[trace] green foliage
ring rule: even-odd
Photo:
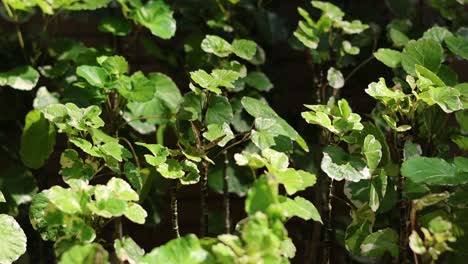
[[[2,127],[0,134],[0,191],[0,263],[52,260],[61,263],[284,263],[309,261],[333,263],[345,259],[358,263],[464,263],[467,236],[468,134],[468,86],[460,70],[468,59],[467,0],[381,1],[368,13],[364,7],[346,10],[329,2],[311,1],[309,6],[297,8],[300,18],[296,29],[290,33],[291,20],[277,12],[280,7],[267,1],[61,0],[3,0],[0,13],[4,23],[0,43],[3,66],[0,75],[0,100]],[[95,40],[106,39],[94,47],[60,36],[60,23],[79,23],[97,21]],[[172,231],[175,237],[147,252],[137,242],[143,242],[135,229]],[[179,195],[200,200],[200,235],[187,234],[185,207],[194,205],[191,200],[178,204]],[[233,195],[244,202],[245,217],[235,224],[230,214]],[[293,94],[303,98],[307,110],[300,116],[293,116],[297,108],[272,104],[298,99]],[[385,20],[378,17],[377,7],[387,10]],[[302,69],[282,62],[304,62]],[[334,249],[341,248],[346,256],[334,256]],[[146,72],[155,65],[160,72]],[[267,52],[275,53],[270,64]],[[303,84],[306,93],[295,89]],[[290,57],[288,43],[295,51]],[[429,11],[433,20],[424,19]],[[32,228],[25,226],[28,216]],[[295,77],[304,72],[308,78]],[[443,26],[427,24],[436,21]]]

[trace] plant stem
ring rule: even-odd
[[[411,233],[416,230],[416,217],[417,217],[416,213],[417,213],[416,209],[414,205],[414,203],[412,203],[410,213],[410,223],[411,229],[410,233]],[[414,252],[413,251],[413,256],[414,262],[415,264],[419,264],[419,259],[418,255]]]
[[[333,211],[332,202],[334,183],[334,179],[329,179],[328,194],[327,200],[328,204],[327,209],[326,230],[325,235],[325,243],[326,243],[324,255],[324,263],[331,263],[331,253],[333,246],[334,237],[334,233],[332,221],[332,215]]]
[[[208,213],[206,201],[208,193],[207,193],[208,171],[208,163],[207,161],[203,161],[203,173],[200,182],[201,193],[200,200],[200,209],[201,213],[200,222],[200,236],[203,237],[208,233]]]
[[[165,125],[160,125],[157,130],[156,135],[156,142],[159,144],[164,145],[164,137],[167,126],[167,125],[163,124]]]
[[[178,205],[177,194],[179,186],[178,180],[172,180],[171,183],[171,189],[170,196],[171,200],[172,224],[172,228],[174,232],[176,237],[178,238],[180,237],[178,221]]]
[[[223,202],[224,216],[225,232],[226,234],[230,234],[230,225],[231,227],[230,218],[230,207],[229,186],[229,176],[227,171],[229,163],[229,161],[227,151],[224,151],[224,169],[223,174],[224,172],[223,179]]]

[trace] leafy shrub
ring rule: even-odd
[[[269,2],[247,0],[182,1],[171,5],[162,0],[45,1],[2,0],[5,33],[0,37],[1,55],[5,62],[0,73],[0,90],[2,104],[9,108],[12,98],[18,101],[17,109],[0,115],[7,125],[0,135],[3,170],[0,179],[0,235],[0,262],[30,261],[69,263],[288,263],[293,260],[309,262],[406,263],[463,263],[466,254],[468,161],[465,155],[468,148],[468,85],[458,71],[468,58],[467,2],[462,0],[394,1],[381,3],[398,18],[384,22],[354,19],[336,4],[313,0],[310,6],[297,8],[300,17],[295,30],[289,30],[280,16],[269,9]],[[266,100],[275,96],[274,80],[279,76],[267,75],[268,69],[283,66],[268,63],[268,45],[286,42],[308,59],[301,66],[311,73],[310,86],[315,101],[305,98],[301,116],[312,128],[297,129],[292,125],[294,118],[283,119]],[[101,18],[95,29],[113,41],[94,47],[56,34],[52,27],[68,19],[88,18],[96,14]],[[198,185],[200,230],[197,235],[186,233],[179,220],[179,198],[192,190]],[[149,251],[138,244],[140,238],[131,234],[137,224],[160,231],[164,224],[170,225],[173,239],[161,245],[153,243]],[[375,104],[370,112],[354,111],[347,90],[360,88]],[[159,63],[166,73],[146,71],[133,56],[138,49]],[[235,196],[242,197],[244,205],[242,219],[235,224],[230,201]],[[210,210],[210,191],[222,198],[221,221]],[[424,23],[425,10],[436,13],[439,25]],[[366,71],[373,81],[368,84],[355,77]],[[298,224],[305,225],[299,238],[290,227]],[[169,197],[170,215],[163,214],[166,193]],[[26,25],[35,24],[35,30],[25,30]],[[179,79],[168,77],[183,72]],[[375,76],[370,65],[377,68]]]

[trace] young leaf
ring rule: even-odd
[[[116,254],[120,261],[127,262],[131,264],[135,264],[140,263],[141,258],[144,256],[145,252],[131,237],[125,237],[121,240],[117,239],[114,242],[114,247]]]
[[[364,179],[368,179],[371,177],[369,169],[363,161],[355,157],[349,155],[340,148],[335,146],[327,146],[324,150],[322,159],[321,164],[321,169],[331,178],[338,181],[344,180],[356,182]]]
[[[77,66],[76,73],[77,75],[85,79],[88,83],[92,85],[100,88],[104,88],[109,80],[109,76],[107,72],[103,68],[96,66],[82,65],[78,67]]]
[[[206,263],[209,259],[209,253],[203,249],[199,240],[195,235],[191,234],[186,236],[175,239],[170,241],[164,245],[154,249],[143,257],[140,263],[145,264],[155,263],[178,264],[197,264]],[[178,254],[174,254],[175,251]]]
[[[318,211],[314,205],[309,201],[301,197],[297,196],[294,200],[286,197],[283,197],[285,201],[280,204],[281,209],[286,213],[286,217],[291,217],[296,216],[305,220],[309,220],[311,219],[318,222],[322,223],[322,220]]]
[[[0,238],[1,236],[0,245],[0,263],[11,263],[15,261],[22,255],[26,252],[26,244],[27,240],[26,236],[24,232],[14,218],[8,215],[4,214],[0,214]]]
[[[21,66],[6,72],[0,72],[0,86],[9,86],[15,89],[20,90],[24,90],[28,91],[33,89],[36,85],[39,79],[39,73],[35,69],[30,66]]]
[[[233,113],[231,105],[228,100],[225,96],[213,95],[210,99],[206,112],[205,121],[206,124],[217,124],[230,123],[233,117]]]
[[[85,264],[95,264],[97,259],[100,263],[105,264],[109,264],[109,255],[107,251],[99,244],[95,243],[90,244],[78,245],[73,246],[64,253],[63,254],[60,259],[59,264],[74,264],[78,263]]]
[[[390,49],[380,48],[374,53],[374,57],[378,60],[385,64],[387,66],[393,68],[395,68],[399,66],[401,62],[401,53],[397,51]]]
[[[454,36],[453,35],[447,28],[438,26],[433,26],[433,27],[429,29],[425,32],[424,33],[422,38],[427,39],[431,39],[436,41],[441,44],[444,42],[445,38],[450,37]]]
[[[449,50],[455,54],[456,55],[466,60],[468,60],[468,41],[465,37],[459,36],[449,36],[445,38],[445,42]]]
[[[81,213],[83,210],[81,203],[81,194],[70,189],[66,189],[56,185],[46,191],[45,194],[48,200],[56,206],[60,210],[66,213],[70,214]]]
[[[149,144],[138,142],[135,143],[148,149],[154,155],[147,155],[149,154],[144,155],[145,158],[147,162],[151,165],[156,167],[160,165],[161,163],[165,162],[167,157],[169,154],[169,152],[167,148],[159,144]]]
[[[454,185],[463,183],[468,182],[468,174],[458,172],[455,166],[440,158],[415,157],[403,162],[401,169],[401,174],[416,183],[421,183],[431,185]]]
[[[147,216],[147,213],[139,204],[133,203],[126,209],[124,214],[126,218],[127,218],[131,221],[138,224],[144,224]]]
[[[415,75],[415,65],[418,64],[423,66],[434,72],[437,72],[444,58],[442,46],[436,41],[431,39],[421,39],[416,41],[412,40],[405,47],[405,48],[401,54],[402,60],[402,65],[404,69],[408,74]]]
[[[268,91],[272,89],[273,85],[268,77],[262,72],[255,71],[253,72],[249,72],[245,79],[244,79],[247,84],[252,87],[260,91]]]
[[[254,56],[256,52],[257,48],[257,44],[253,41],[245,39],[235,39],[232,43],[232,49],[235,54],[240,57],[246,60],[251,60]]]
[[[364,143],[362,148],[362,152],[363,154],[366,158],[368,167],[372,171],[376,169],[382,157],[382,147],[379,141],[372,135],[367,135],[364,140]]]
[[[342,73],[338,70],[333,67],[330,67],[327,73],[327,79],[330,86],[336,89],[339,89],[343,87],[345,83],[345,81]]]
[[[32,110],[26,115],[25,124],[22,135],[20,149],[20,156],[22,161],[27,167],[35,169],[41,168],[54,150],[55,142],[55,126],[49,122],[39,110]]]
[[[267,178],[263,176],[257,180],[252,188],[249,189],[245,203],[245,210],[248,215],[253,215],[257,212],[267,212],[268,208],[278,200],[277,195],[269,184]]]
[[[318,1],[312,1],[312,6],[313,6],[321,10],[322,10],[323,14],[324,15],[332,19],[333,20],[337,20],[337,21],[341,20],[344,16],[345,15],[343,11],[338,7],[328,2]]]
[[[257,99],[249,97],[243,97],[241,102],[246,111],[256,119],[255,124],[256,128],[260,131],[267,130],[278,135],[282,135],[294,140],[306,151],[308,151],[308,147],[304,139],[284,120],[275,113],[273,109],[263,102]],[[268,126],[265,125],[268,123]]]
[[[176,29],[176,22],[173,16],[173,12],[167,4],[162,0],[150,0],[146,4],[140,5],[132,12],[132,16],[135,21],[141,24],[150,30],[152,34],[159,37],[163,39],[169,39],[173,37],[175,33]]]
[[[220,37],[215,35],[206,35],[201,44],[201,47],[203,51],[214,54],[217,56],[222,57],[226,57],[230,55],[233,51],[233,47],[227,41]],[[241,54],[244,55],[246,54]]]
[[[276,178],[278,182],[284,185],[286,192],[290,195],[294,194],[299,191],[305,190],[306,188],[311,186],[315,184],[316,180],[316,176],[308,172],[300,170],[296,170],[292,168],[288,168],[287,170],[280,172],[275,173]]]

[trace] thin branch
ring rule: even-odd
[[[178,180],[171,180],[171,190],[170,194],[171,200],[172,223],[172,228],[174,232],[176,237],[178,238],[180,237],[178,221],[178,205],[177,194],[179,186]]]
[[[229,163],[228,154],[226,150],[224,150],[224,156],[223,185],[223,202],[224,216],[225,232],[226,234],[230,234],[230,229],[231,225],[230,220],[230,207],[229,186],[229,180],[228,169]]]
[[[203,161],[203,174],[200,181],[201,194],[200,199],[200,209],[201,213],[200,220],[200,236],[203,237],[208,233],[208,213],[206,200],[208,195],[207,183],[208,181],[208,166],[209,166],[207,161]]]
[[[130,141],[128,140],[124,137],[119,137],[119,139],[123,140],[129,147],[131,151],[133,156],[134,156],[135,162],[138,168],[140,168],[140,163],[137,155]]]

